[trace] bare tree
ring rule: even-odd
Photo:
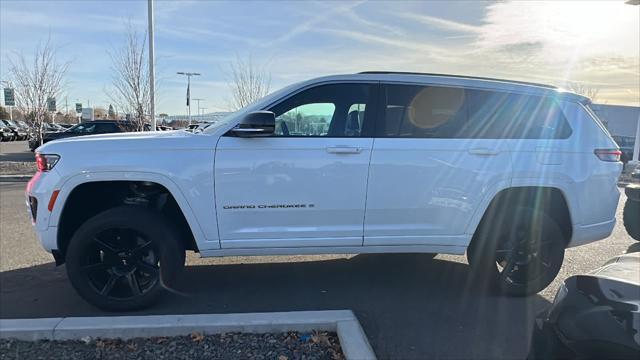
[[[229,64],[228,76],[229,78],[228,83],[232,96],[230,103],[231,110],[237,110],[267,95],[270,89],[271,77],[265,66],[256,65],[250,56],[246,61],[237,56],[236,61]]]
[[[8,72],[9,84],[14,87],[17,106],[20,112],[24,114],[27,121],[37,130],[40,141],[42,141],[43,123],[50,117],[47,111],[47,100],[59,96],[65,84],[65,78],[70,62],[59,62],[57,55],[57,50],[52,47],[50,35],[44,44],[39,44],[35,50],[32,62],[28,61],[22,53],[18,53],[8,59],[9,67]]]
[[[593,102],[596,102],[600,89],[592,86],[588,84],[579,82],[567,82],[566,85],[567,89],[577,94],[582,95],[588,98]]]
[[[112,61],[113,78],[112,76],[112,88],[106,91],[110,99],[125,113],[131,114],[130,120],[135,122],[135,127],[140,131],[144,131],[145,118],[145,114],[149,114],[150,108],[150,87],[149,72],[146,51],[146,32],[140,36],[130,23],[129,25],[126,45],[109,53]]]

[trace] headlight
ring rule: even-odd
[[[60,157],[59,155],[51,154],[44,154],[36,153],[35,158],[36,156],[36,162],[38,171],[45,172],[50,171],[56,164],[59,161]]]

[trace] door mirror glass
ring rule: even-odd
[[[241,120],[237,127],[231,130],[235,135],[243,137],[255,137],[270,136],[274,133],[275,127],[275,116],[273,112],[267,111],[256,111],[248,114]]]

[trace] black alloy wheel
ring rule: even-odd
[[[147,307],[155,302],[160,296],[165,288],[172,286],[184,267],[185,257],[185,250],[171,222],[155,211],[140,206],[121,206],[104,211],[89,219],[80,226],[71,239],[65,257],[68,276],[74,288],[82,298],[101,309],[115,311],[127,311]]]
[[[118,300],[124,300],[143,295],[151,290],[156,283],[160,281],[158,247],[154,243],[132,229],[115,228],[106,230],[95,236],[92,243],[87,246],[86,255],[82,269],[93,289],[101,295]]]
[[[469,262],[478,274],[486,276],[490,284],[497,286],[498,290],[509,295],[522,296],[539,292],[551,283],[559,271],[563,262],[566,243],[562,232],[554,220],[544,212],[524,207],[517,207],[507,214],[495,218],[493,222],[481,224],[481,228],[472,241],[467,253]]]

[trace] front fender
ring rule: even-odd
[[[74,175],[66,180],[59,189],[60,191],[57,200],[57,204],[53,209],[49,218],[49,226],[57,227],[66,202],[69,196],[76,187],[82,184],[91,182],[114,181],[146,181],[156,183],[163,186],[169,191],[176,201],[186,220],[190,227],[199,250],[217,249],[220,247],[218,239],[207,239],[200,223],[192,207],[187,198],[178,185],[168,177],[161,174],[148,172],[116,171],[106,171],[104,172],[93,172]]]

